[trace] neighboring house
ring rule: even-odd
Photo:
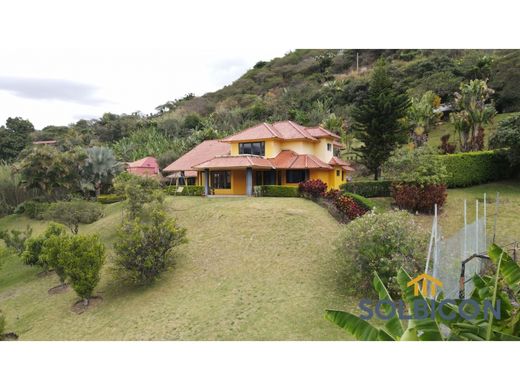
[[[43,141],[35,141],[31,143],[34,145],[56,145],[57,143],[57,141],[55,140],[47,140]]]
[[[168,173],[167,178],[176,183],[183,184],[193,185],[197,184],[202,185],[200,181],[197,180],[198,172],[192,168],[194,166],[207,161],[219,155],[229,155],[231,150],[230,144],[221,142],[217,140],[207,140],[198,145],[175,161],[164,169],[163,172]]]
[[[296,185],[308,179],[320,179],[327,184],[329,189],[337,188],[346,181],[346,171],[354,171],[347,163],[336,157],[334,152],[343,147],[339,136],[321,127],[304,127],[290,121],[284,121],[271,124],[263,123],[218,141],[208,141],[198,146],[165,169],[165,171],[174,173],[180,171],[187,172],[194,177],[196,171],[196,184],[205,186],[205,193],[243,195],[252,195],[254,185]],[[213,145],[221,144],[222,152],[215,146],[209,147],[207,142]]]
[[[147,157],[127,164],[127,170],[129,173],[141,176],[153,176],[159,174],[159,165],[157,161],[154,157]]]

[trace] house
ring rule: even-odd
[[[208,140],[203,142],[179,158],[163,170],[165,173],[169,173],[167,178],[180,184],[194,185],[196,184],[203,185],[197,180],[198,172],[192,168],[194,166],[200,164],[220,155],[229,155],[231,150],[230,144],[218,141],[219,140]]]
[[[153,176],[159,174],[159,165],[157,161],[154,157],[147,157],[127,164],[127,172],[137,175],[142,176]]]
[[[43,141],[35,141],[31,143],[34,145],[56,145],[57,143],[57,141],[55,140],[47,140]]]
[[[321,127],[304,127],[291,121],[283,121],[270,124],[262,123],[220,140],[203,143],[163,170],[174,174],[182,171],[186,177],[193,177],[196,184],[205,186],[205,194],[232,195],[252,195],[254,185],[296,185],[309,179],[319,179],[326,183],[329,189],[336,189],[346,181],[346,173],[354,170],[348,164],[337,157],[337,153],[342,146],[339,136]]]

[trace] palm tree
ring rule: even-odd
[[[411,106],[408,113],[407,118],[411,128],[411,136],[416,147],[420,147],[426,143],[430,132],[439,121],[443,113],[437,110],[440,104],[440,97],[436,95],[433,91],[426,91],[420,99],[414,98],[411,99]]]
[[[483,80],[472,80],[467,84],[462,83],[460,87],[460,92],[455,92],[455,108],[459,111],[451,114],[450,119],[459,135],[459,139],[461,151],[471,151],[482,150],[484,146],[484,130],[483,126],[491,122],[496,114],[496,111],[493,104],[487,102],[495,91],[487,86],[487,82]]]
[[[87,149],[87,158],[83,172],[83,176],[82,180],[86,189],[89,186],[95,190],[96,196],[100,196],[102,184],[110,182],[115,175],[121,170],[121,164],[116,159],[112,149],[105,147],[96,147],[98,146]]]

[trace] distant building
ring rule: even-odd
[[[44,141],[35,141],[31,143],[34,145],[53,145],[57,144],[57,141],[55,140],[48,140]]]
[[[127,171],[132,174],[142,176],[156,176],[159,172],[159,165],[157,161],[154,157],[147,157],[127,164]]]

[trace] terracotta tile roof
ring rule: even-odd
[[[145,168],[150,167],[154,168],[159,166],[158,165],[157,160],[153,157],[145,157],[145,158],[132,162],[128,163],[128,167],[132,168],[136,168],[145,167]]]
[[[292,151],[288,150],[284,150],[278,154],[275,158],[271,159],[275,168],[280,169],[331,169],[331,166],[322,161],[317,157],[313,155],[309,154],[298,154]]]
[[[189,170],[191,171],[184,171],[184,177],[197,177],[197,171],[193,170]],[[176,178],[181,177],[181,172],[179,171],[177,171],[165,177],[170,178]]]
[[[221,141],[227,142],[240,141],[249,141],[265,139],[273,139],[273,138],[285,140],[302,140],[317,141],[318,138],[325,137],[330,137],[334,139],[340,139],[340,137],[333,133],[321,127],[307,128],[291,121],[280,121],[272,124],[262,123],[225,138]]]
[[[355,169],[351,167],[348,163],[335,156],[331,158],[331,159],[329,162],[330,165],[335,166],[341,166],[344,170],[349,171],[355,171]]]
[[[231,146],[227,143],[216,140],[207,140],[198,145],[171,164],[164,169],[165,172],[186,171],[193,171],[192,167],[198,164],[200,164],[213,158],[219,155],[225,155],[230,153]]]
[[[245,168],[249,167],[262,168],[274,168],[270,160],[262,157],[250,155],[240,155],[238,156],[217,156],[212,159],[197,165],[195,165],[192,167],[196,169],[217,168]]]

